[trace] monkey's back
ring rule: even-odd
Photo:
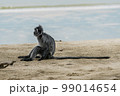
[[[49,35],[45,33],[42,34],[42,37],[37,38],[40,40],[38,40],[39,44],[39,46],[40,46],[44,48],[48,48],[52,56],[55,52],[55,42],[54,38],[53,38]]]

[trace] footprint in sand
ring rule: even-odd
[[[65,76],[79,76],[79,74],[77,73],[70,73]]]

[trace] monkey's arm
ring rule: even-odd
[[[44,59],[48,59],[48,57],[50,54],[49,48],[47,46],[45,49],[44,47],[41,53],[41,57],[42,56],[39,60],[39,61]]]
[[[21,61],[31,61],[38,55],[36,54],[40,54],[41,49],[42,50],[40,46],[37,46],[33,48],[31,52],[30,52],[28,56],[19,56],[19,58],[22,58]]]

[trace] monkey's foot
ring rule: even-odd
[[[18,58],[29,58],[29,56],[18,56]]]
[[[38,61],[41,61],[43,59],[38,59]]]
[[[40,56],[36,56],[35,58],[40,58]]]
[[[24,58],[19,61],[32,61],[32,59],[30,58]]]

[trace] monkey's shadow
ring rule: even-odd
[[[81,57],[54,57],[49,59],[109,59],[110,57],[109,56],[99,57],[85,57],[79,56]],[[38,55],[36,58],[40,58]]]
[[[84,57],[80,56],[82,57],[54,57],[54,59],[108,59],[111,58],[107,56],[105,57]]]

